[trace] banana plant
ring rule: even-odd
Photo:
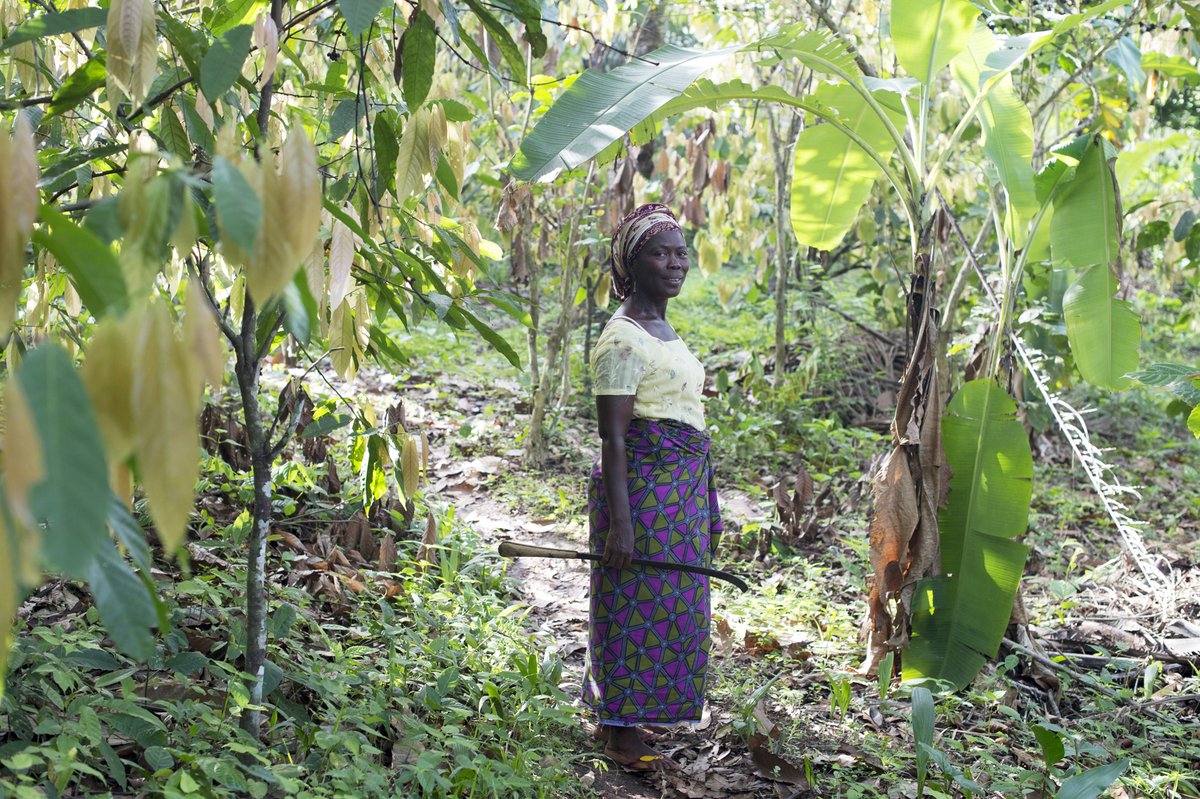
[[[1013,87],[1012,73],[1058,37],[1130,2],[1110,0],[1057,21],[1051,29],[1006,38],[991,33],[977,6],[965,0],[892,0],[889,25],[895,57],[905,74],[882,79],[864,72],[839,37],[793,25],[762,40],[712,51],[669,46],[609,73],[586,73],[559,97],[522,144],[510,167],[521,180],[545,180],[616,150],[628,131],[635,143],[648,139],[668,117],[695,109],[716,109],[732,101],[773,102],[804,112],[821,124],[808,124],[795,145],[791,201],[793,229],[800,245],[829,250],[845,238],[881,178],[908,223],[911,263],[906,287],[909,348],[892,426],[892,449],[876,477],[870,556],[876,580],[869,601],[871,628],[867,668],[873,668],[885,653],[905,648],[915,623],[917,634],[904,662],[904,676],[961,689],[997,650],[1024,565],[1026,549],[1011,539],[1025,530],[1032,459],[1023,435],[1014,435],[1013,401],[996,381],[1025,270],[1036,261],[1079,272],[1065,302],[1069,338],[1083,377],[1099,385],[1122,388],[1135,365],[1139,328],[1128,306],[1115,298],[1113,267],[1119,263],[1119,201],[1110,153],[1102,139],[1084,136],[1051,155],[1045,167],[1035,173],[1033,116]],[[942,403],[948,377],[938,371],[944,356],[937,311],[935,227],[951,215],[937,191],[943,177],[965,154],[967,132],[976,128],[999,181],[991,188],[1000,270],[995,337],[983,378],[962,388],[943,424]],[[821,77],[813,92],[798,97],[779,87],[701,79],[703,73],[739,53],[770,59],[793,59]],[[935,138],[930,121],[933,102],[948,71],[965,96],[967,107],[946,141]],[[994,511],[1006,521],[1001,530],[982,526]],[[947,459],[955,471],[947,502]],[[994,612],[971,619],[983,602]],[[986,600],[976,591],[987,584]]]

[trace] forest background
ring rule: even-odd
[[[6,2],[0,12],[3,131],[0,135],[0,323],[3,327],[4,464],[0,524],[0,795],[619,796],[1196,796],[1198,789],[1196,470],[1200,416],[1196,323],[1200,9],[1188,2],[941,2],[746,4],[238,0],[223,4]],[[678,208],[695,259],[670,319],[708,368],[707,410],[731,528],[720,560],[755,583],[745,596],[715,588],[713,710],[701,728],[667,736],[681,770],[645,782],[612,773],[588,742],[577,706],[584,572],[546,563],[506,570],[494,543],[508,535],[579,549],[585,540],[581,485],[595,451],[586,357],[614,302],[607,278],[607,238],[621,213],[646,200]]]

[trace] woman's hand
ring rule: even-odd
[[[612,524],[606,540],[604,553],[601,560],[602,565],[617,568],[628,568],[631,564],[633,555],[634,537],[632,526],[627,524]]]

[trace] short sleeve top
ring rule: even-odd
[[[681,339],[661,341],[628,317],[614,317],[602,332],[592,353],[593,391],[596,395],[635,395],[633,417],[638,418],[671,419],[683,422],[699,430],[706,429],[701,396],[705,374],[702,364],[694,357]]]

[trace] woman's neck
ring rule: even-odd
[[[631,295],[624,305],[626,315],[644,321],[666,321],[666,312],[667,302],[665,298],[659,301],[645,299],[636,294]]]

